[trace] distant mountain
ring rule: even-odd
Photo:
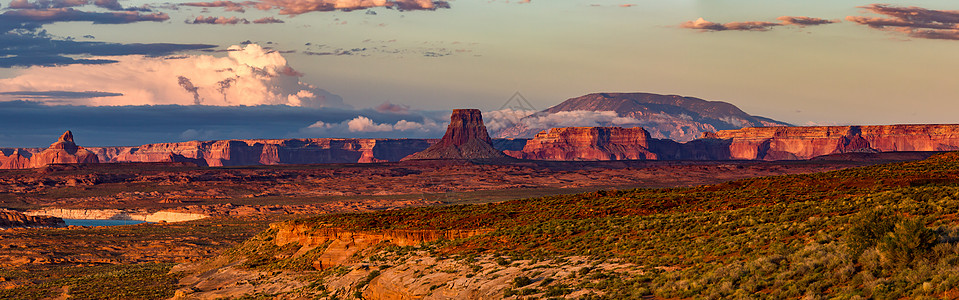
[[[720,101],[709,101],[697,98],[674,95],[663,95],[647,93],[596,93],[569,99],[557,105],[518,120],[511,126],[506,127],[493,133],[496,138],[529,138],[542,131],[552,128],[585,126],[586,127],[608,126],[629,127],[640,126],[645,128],[653,138],[667,138],[679,141],[689,141],[701,137],[703,132],[711,132],[749,127],[793,126],[787,123],[747,114],[734,105]]]

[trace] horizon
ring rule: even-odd
[[[469,106],[489,113],[503,108],[514,93],[521,93],[536,112],[568,99],[601,92],[642,92],[691,97],[733,104],[748,114],[799,125],[953,124],[958,123],[950,112],[959,107],[949,75],[959,64],[944,58],[959,49],[959,32],[953,19],[959,6],[945,1],[897,1],[888,4],[772,1],[546,1],[433,1],[337,2],[337,6],[308,6],[328,0],[230,2],[72,1],[10,1],[0,1],[0,37],[8,46],[0,50],[0,105],[8,116],[0,126],[18,130],[0,133],[0,147],[42,147],[65,130],[113,136],[90,138],[90,146],[145,144],[147,134],[151,143],[217,139],[345,137],[440,137],[450,109]],[[112,124],[123,124],[125,132],[104,130]],[[140,124],[139,118],[153,114],[154,120]],[[227,120],[231,114],[247,120]]]

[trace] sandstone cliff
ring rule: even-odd
[[[652,160],[659,159],[659,155],[650,150],[651,135],[641,127],[628,128],[612,127],[570,127],[566,128],[555,128],[538,133],[533,139],[526,143],[518,158],[538,160],[557,160],[561,161],[578,160]]]
[[[437,143],[422,151],[406,157],[401,160],[447,159],[505,159],[510,158],[501,151],[494,148],[486,127],[483,121],[481,112],[476,109],[454,109],[451,117],[451,121],[443,138]]]
[[[495,132],[494,136],[504,138],[529,138],[539,132],[553,128],[571,126],[570,122],[580,122],[588,126],[605,126],[642,125],[653,138],[674,140],[683,142],[698,138],[703,132],[750,127],[775,126],[789,126],[789,124],[761,117],[749,115],[730,103],[673,95],[662,95],[647,93],[595,93],[575,98],[572,98],[550,108],[521,119],[512,126]]]
[[[728,130],[704,134],[704,138],[714,140],[717,144],[715,151],[728,151],[728,159],[759,160],[784,160],[807,159],[824,155],[843,153],[866,152],[927,151],[952,151],[959,150],[959,124],[948,125],[908,125],[785,127],[747,128],[736,130]]]
[[[50,164],[69,163],[98,163],[100,160],[96,154],[86,149],[75,144],[73,135],[71,131],[66,131],[55,143],[51,144],[49,148],[42,149],[38,148],[28,149],[0,149],[0,169],[12,169],[35,168],[42,167]]]
[[[31,227],[59,227],[64,226],[64,221],[61,219],[56,217],[42,216],[29,216],[19,212],[5,209],[0,209],[0,228]]]

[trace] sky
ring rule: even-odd
[[[479,108],[493,115],[518,91],[539,111],[571,98],[595,92],[646,92],[689,96],[732,103],[748,113],[800,125],[958,123],[953,113],[959,109],[959,88],[954,75],[959,66],[959,3],[944,0],[879,2],[864,1],[786,0],[546,0],[512,1],[346,0],[155,1],[145,0],[0,0],[0,133],[0,147],[42,147],[54,141],[64,129],[74,130],[79,144],[92,146],[123,145],[203,139],[318,137],[441,137],[451,108]]]

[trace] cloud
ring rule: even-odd
[[[846,16],[847,20],[876,29],[903,33],[910,37],[916,38],[929,39],[959,40],[959,11],[951,10],[932,10],[919,7],[901,7],[884,4],[872,4],[865,6],[859,6],[868,12],[886,16],[882,17]]]
[[[388,123],[378,123],[365,116],[361,115],[351,119],[336,123],[318,121],[299,131],[303,133],[349,137],[366,134],[365,136],[382,136],[388,132],[394,136],[437,136],[445,132],[448,123],[439,123],[429,118],[424,118],[419,122],[402,119],[392,124]]]
[[[370,119],[364,116],[359,116],[347,122],[347,126],[350,132],[380,132],[391,131],[393,130],[393,126],[389,124],[379,124],[375,123]]]
[[[241,12],[245,12],[246,3],[239,3],[231,1],[215,1],[211,2],[194,2],[178,4],[183,6],[202,7],[206,8],[215,7],[223,7],[226,11]]]
[[[86,5],[88,3],[87,0],[43,0],[37,1],[32,3],[27,0],[14,0],[10,2],[9,8],[16,9],[28,9],[51,8],[55,8],[74,7]]]
[[[224,25],[247,24],[251,23],[247,19],[243,18],[231,17],[212,17],[214,16],[206,17],[200,16],[191,21],[187,21],[188,24],[217,24]]]
[[[701,18],[694,21],[688,21],[680,24],[679,28],[694,29],[704,31],[767,31],[775,27],[787,25],[798,26],[802,27],[838,23],[839,21],[809,17],[799,16],[794,17],[790,16],[783,16],[776,19],[782,22],[780,23],[758,21],[736,22],[723,23],[725,24],[711,22]]]
[[[142,44],[126,44],[95,42],[88,41],[84,42],[69,40],[57,39],[44,33],[26,33],[9,32],[0,34],[0,57],[0,67],[7,68],[17,66],[49,66],[79,64],[87,64],[94,65],[116,63],[116,59],[100,57],[94,58],[75,58],[70,56],[82,55],[105,56],[137,55],[158,56],[169,55],[181,51],[205,49],[216,47],[215,45],[199,44],[170,44],[164,43]]]
[[[610,124],[618,126],[636,125],[640,125],[648,123],[631,117],[620,117],[616,111],[562,111],[557,113],[547,114],[534,114],[519,121],[529,128],[548,128],[571,127],[588,127],[607,126]]]
[[[510,127],[516,124],[525,117],[537,112],[536,110],[508,109],[502,109],[502,110],[483,112],[483,117],[485,125],[489,131],[494,132]]]
[[[277,19],[273,17],[265,17],[263,18],[257,19],[253,21],[251,21],[255,24],[268,24],[281,23],[285,23],[285,21]]]
[[[10,96],[25,99],[30,99],[34,100],[41,99],[82,99],[106,97],[112,97],[121,96],[124,94],[94,91],[73,92],[69,91],[43,91],[39,92],[33,91],[15,91],[13,92],[0,92],[0,95]]]
[[[446,125],[433,120],[448,120],[450,111],[424,112],[420,111],[407,115],[385,114],[370,110],[352,110],[329,108],[298,107],[278,105],[244,106],[170,105],[121,106],[72,106],[68,105],[48,106],[41,103],[29,101],[0,102],[0,128],[16,128],[16,130],[4,130],[0,136],[0,147],[47,147],[66,130],[73,130],[81,146],[133,146],[150,143],[175,142],[194,140],[272,138],[370,137],[375,138],[437,138],[443,135]],[[370,119],[375,124],[387,124],[393,126],[393,131],[369,132],[349,132],[348,122],[361,116]],[[330,128],[308,128],[319,121],[330,124]]]
[[[132,11],[94,12],[83,11],[72,8],[47,8],[45,9],[35,9],[13,10],[7,11],[0,15],[0,22],[7,23],[37,23],[46,24],[58,22],[79,21],[88,21],[97,24],[124,24],[147,21],[160,22],[169,20],[169,14],[158,12],[146,14],[140,12]]]
[[[780,26],[783,24],[768,22],[732,22],[723,24],[706,21],[705,19],[701,18],[694,21],[688,21],[680,24],[680,28],[693,29],[704,31],[725,31],[729,30],[744,31],[766,31],[775,26]]]
[[[801,16],[782,16],[777,18],[777,20],[781,21],[783,25],[809,26],[813,26],[829,24],[837,23],[840,21],[834,20],[829,20],[818,18],[809,17]]]
[[[39,9],[56,8],[77,7],[91,4],[91,0],[39,0],[34,2],[30,2],[27,0],[13,0],[8,8],[15,9]],[[117,11],[121,10],[140,11],[149,11],[149,8],[123,8],[117,0],[93,0],[92,2],[95,6]]]
[[[122,96],[103,98],[75,99],[68,103],[75,105],[122,105],[195,104],[198,99],[205,105],[227,106],[234,105],[283,105],[313,107],[347,107],[340,97],[311,85],[299,81],[300,74],[287,64],[286,59],[278,52],[265,49],[256,44],[229,47],[227,57],[217,57],[210,55],[191,55],[156,57],[139,55],[102,57],[117,63],[85,66],[33,67],[23,70],[19,76],[0,80],[0,92],[47,91],[87,91],[92,90],[122,94]],[[21,98],[0,95],[0,99],[16,100]],[[193,87],[180,84],[187,80]]]
[[[409,113],[410,107],[407,105],[398,104],[394,104],[388,101],[387,101],[375,107],[375,110],[382,113],[389,113],[404,114]]]
[[[433,10],[441,8],[450,8],[449,3],[445,1],[421,0],[264,0],[258,3],[259,9],[270,8],[276,8],[280,9],[280,14],[293,16],[310,12],[323,11],[347,11],[358,10],[376,7],[381,7],[394,8],[402,11],[411,10]]]

